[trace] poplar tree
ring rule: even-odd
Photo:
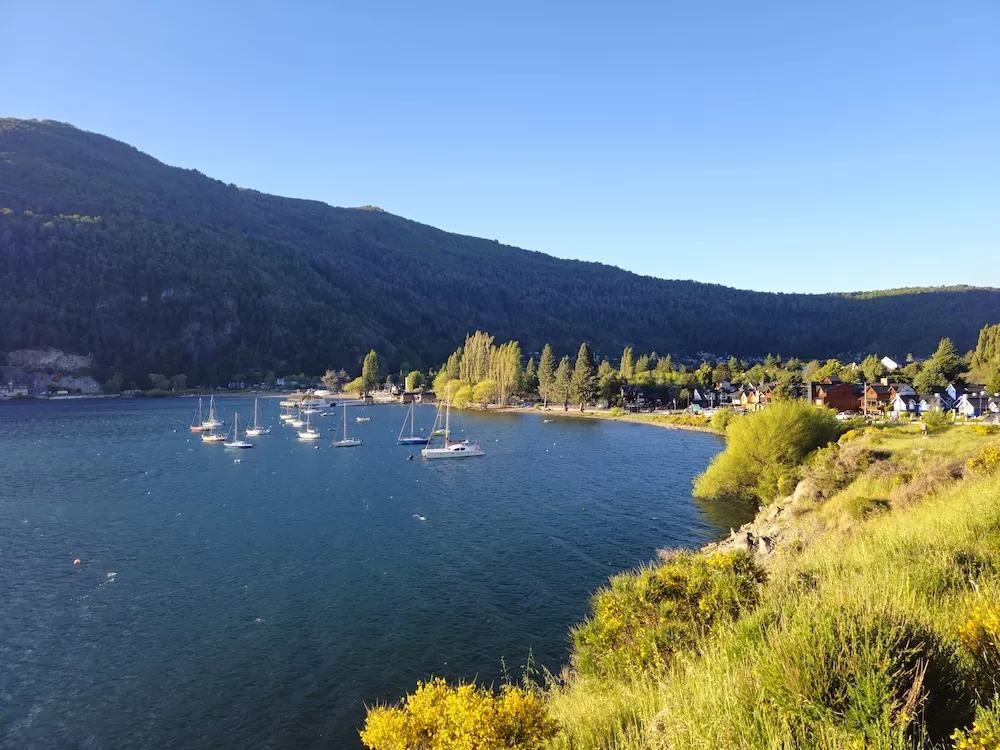
[[[580,410],[584,412],[585,404],[595,400],[598,393],[598,385],[595,368],[592,359],[591,349],[584,343],[580,346],[571,382],[571,392],[573,400],[580,403]]]
[[[564,410],[568,410],[568,405],[570,397],[570,391],[573,374],[573,366],[568,355],[564,356],[556,370],[553,388],[553,399],[563,402]]]
[[[556,364],[553,352],[549,344],[545,344],[541,355],[537,374],[539,395],[543,398],[544,406],[547,406],[548,401],[555,398],[553,388],[555,381]]]
[[[626,347],[623,352],[619,369],[619,373],[622,378],[627,380],[633,377],[634,371],[634,366],[633,351],[632,347]]]
[[[364,358],[362,369],[362,378],[364,382],[364,388],[363,392],[366,394],[378,388],[380,382],[380,363],[379,358],[374,348]]]

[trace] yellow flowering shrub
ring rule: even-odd
[[[365,725],[360,734],[362,742],[372,750],[535,750],[556,734],[558,726],[547,714],[543,700],[538,694],[515,687],[507,686],[498,694],[473,684],[450,686],[440,677],[418,683],[416,691],[408,696],[397,706],[378,706],[368,710]]]
[[[995,681],[1000,680],[1000,606],[976,606],[966,624],[959,627],[958,634],[961,641],[990,678]]]
[[[975,720],[971,729],[958,729],[951,736],[954,750],[1000,750],[1000,697],[995,696],[990,706],[977,708]]]
[[[988,445],[974,458],[969,460],[968,465],[971,470],[975,473],[985,475],[991,474],[1000,468],[1000,447],[993,445]]]
[[[690,645],[720,618],[733,618],[756,605],[759,586],[764,580],[763,572],[744,551],[707,555],[678,551],[668,562],[615,576],[591,600],[592,615],[573,630],[573,665],[582,673],[607,677],[634,675],[645,671],[662,669],[676,650]]]

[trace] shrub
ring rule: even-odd
[[[985,707],[981,706],[977,707],[974,724],[971,730],[957,730],[951,735],[954,750],[1000,750],[1000,696],[995,695],[990,705]]]
[[[903,472],[894,476],[892,482],[894,486],[890,494],[890,501],[894,507],[905,507],[923,499],[954,481],[962,477],[962,464],[955,462],[939,462],[932,463],[917,473]]]
[[[854,445],[845,448],[838,443],[820,449],[813,454],[803,471],[803,478],[808,479],[814,495],[817,499],[828,499],[847,486],[874,463],[888,459],[892,455],[884,451],[877,451]]]
[[[979,455],[969,460],[968,467],[973,473],[983,475],[989,475],[996,471],[1000,466],[1000,447],[993,445],[988,445],[982,449]]]
[[[733,413],[730,409],[722,408],[717,411],[711,418],[711,427],[721,432],[725,433],[728,426],[733,418]]]
[[[779,478],[789,475],[811,451],[836,439],[840,433],[840,427],[832,411],[797,402],[779,402],[766,409],[732,422],[727,430],[728,444],[726,450],[716,457],[705,472],[696,479],[694,491],[696,496],[706,498],[736,498],[753,499],[764,505],[777,497]]]
[[[846,511],[850,517],[856,520],[866,520],[870,518],[884,513],[890,510],[890,505],[889,501],[883,499],[860,496],[849,497],[845,504]]]
[[[558,727],[548,716],[542,698],[534,692],[508,686],[498,694],[472,684],[461,684],[450,688],[442,678],[436,678],[426,683],[418,683],[415,693],[408,695],[399,706],[379,706],[368,709],[364,728],[360,732],[362,742],[373,750],[478,750],[489,748],[500,750],[535,750],[556,734]]]
[[[772,637],[760,667],[760,681],[766,704],[775,710],[795,739],[794,747],[825,747],[820,738],[841,735],[859,741],[897,736],[915,739],[925,734],[933,741],[944,740],[958,721],[970,712],[970,700],[963,687],[954,653],[933,632],[914,620],[890,611],[861,611],[833,610],[804,606]],[[835,746],[869,746],[844,743]]]
[[[930,411],[923,414],[923,421],[927,426],[930,431],[937,431],[942,430],[950,425],[951,421],[945,412],[941,411]]]
[[[605,677],[633,676],[663,668],[678,649],[688,647],[722,618],[733,618],[756,605],[759,587],[764,579],[763,572],[744,551],[706,555],[680,551],[671,555],[668,562],[612,577],[609,586],[599,591],[591,601],[592,615],[573,630],[574,664],[581,673]]]
[[[976,606],[965,624],[958,629],[959,639],[976,662],[985,681],[993,685],[994,689],[1000,686],[1000,606]]]
[[[996,435],[1000,430],[1000,426],[992,425],[977,424],[972,427],[974,433],[981,436],[989,436]]]

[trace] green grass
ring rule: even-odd
[[[961,424],[924,437],[914,425],[871,431],[849,442],[859,448],[886,453],[830,496],[807,499],[791,517],[801,543],[779,548],[752,610],[722,619],[656,669],[605,679],[573,673],[549,691],[549,712],[564,726],[552,748],[878,748],[886,750],[952,747],[951,733],[971,725],[975,714],[986,729],[999,716],[992,692],[1000,677],[966,650],[957,634],[976,606],[1000,603],[1000,470],[983,476],[968,469],[968,461],[989,445],[1000,444],[1000,436],[982,435]]]

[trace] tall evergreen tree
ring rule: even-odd
[[[573,367],[570,359],[568,355],[562,358],[556,371],[553,386],[553,400],[561,402],[564,406],[564,410],[568,410],[568,405],[570,397],[570,391],[573,372]]]
[[[590,403],[596,399],[598,392],[598,385],[595,368],[591,351],[587,344],[583,343],[580,347],[576,361],[571,384],[571,391],[573,400],[580,403],[580,408],[583,412],[586,403]]]
[[[524,371],[522,379],[521,391],[523,395],[529,395],[535,392],[538,387],[538,375],[536,365],[533,357],[529,359]]]
[[[546,407],[549,400],[555,400],[555,395],[553,389],[556,373],[556,363],[552,349],[549,344],[545,344],[541,354],[537,375],[539,395],[541,396]]]
[[[380,362],[378,354],[373,348],[364,358],[362,369],[362,378],[364,382],[364,387],[363,392],[367,394],[377,389],[381,381],[380,374]]]
[[[887,371],[877,354],[870,354],[860,363],[860,368],[865,382],[870,383],[877,382],[880,378],[885,377]]]

